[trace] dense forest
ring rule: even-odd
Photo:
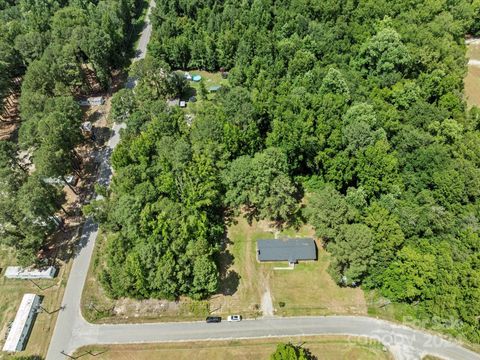
[[[251,219],[267,219],[280,226],[308,221],[333,257],[330,272],[339,285],[373,289],[395,302],[411,303],[417,317],[435,318],[452,332],[479,343],[480,287],[479,223],[480,209],[480,110],[467,108],[463,95],[463,78],[466,72],[465,34],[478,32],[478,3],[465,0],[450,1],[276,0],[158,0],[153,15],[154,34],[148,51],[151,57],[131,70],[140,80],[135,93],[124,89],[113,98],[113,120],[128,122],[122,143],[113,154],[113,163],[116,173],[109,201],[92,204],[91,209],[114,231],[107,241],[107,263],[101,280],[113,296],[154,297],[172,298],[185,294],[199,299],[215,292],[218,271],[213,260],[224,234],[226,222],[239,212]],[[180,93],[185,85],[172,69],[228,70],[229,87],[224,87],[211,102],[206,100],[189,127],[181,110],[167,108],[164,101]]]
[[[80,129],[82,113],[76,100],[78,96],[91,93],[93,83],[101,90],[108,88],[112,70],[124,65],[131,40],[132,22],[139,13],[144,2],[139,0],[34,0],[1,0],[0,6],[0,96],[3,101],[3,113],[9,104],[9,96],[16,92],[14,79],[22,78],[21,94],[19,99],[21,124],[18,135],[0,142],[0,180],[2,187],[0,198],[0,242],[17,248],[20,262],[30,264],[48,237],[58,226],[58,219],[54,216],[60,209],[65,196],[59,187],[44,180],[50,178],[65,179],[65,176],[79,171],[81,162],[74,148],[83,140]],[[20,160],[18,155],[21,150],[27,152],[31,160],[25,162]]]

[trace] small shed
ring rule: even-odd
[[[202,77],[199,75],[193,75],[192,78],[193,81],[196,82],[197,82],[201,81]]]
[[[181,108],[185,108],[186,106],[186,101],[181,100],[179,103],[179,105]]]
[[[296,263],[300,260],[317,260],[317,251],[315,241],[311,238],[291,238],[287,239],[262,239],[257,241],[257,254],[259,262],[270,261],[287,261],[292,264]]]
[[[180,102],[180,99],[177,98],[177,99],[168,100],[167,103],[168,106],[171,107],[179,106]]]
[[[32,328],[41,300],[39,296],[35,294],[25,294],[22,299],[14,320],[3,347],[3,351],[8,352],[14,352],[21,351],[24,349]]]
[[[86,99],[82,100],[79,101],[79,105],[82,106],[99,106],[104,104],[105,102],[105,100],[103,96],[98,96],[100,97],[90,97]]]
[[[221,89],[221,86],[219,85],[216,85],[212,86],[208,88],[209,92],[216,92]]]
[[[44,269],[23,268],[18,266],[10,266],[6,268],[5,277],[11,279],[53,279],[56,273],[56,269],[53,265]]]
[[[93,133],[93,125],[90,121],[86,121],[82,123],[81,128],[82,134],[87,137],[91,137]]]

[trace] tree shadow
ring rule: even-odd
[[[188,85],[184,88],[180,98],[183,100],[188,100],[192,97],[197,96],[197,92],[196,89]]]
[[[141,4],[141,8],[138,9],[135,17],[132,21],[132,23],[128,37],[128,42],[130,45],[124,58],[128,59],[128,60],[135,56],[138,56],[137,52],[135,48],[136,40],[139,40],[143,31],[147,26],[145,22],[143,17],[138,17],[139,14],[145,13],[145,12],[149,5],[149,1],[143,1]]]
[[[233,270],[229,270],[224,278],[220,280],[219,291],[220,293],[226,296],[230,296],[236,293],[236,290],[237,292],[240,281],[240,276],[237,272]]]
[[[109,127],[95,127],[93,131],[95,135],[95,143],[99,146],[101,147],[105,145],[111,137],[112,131]]]
[[[228,238],[226,235],[221,245],[221,251],[217,254],[216,259],[219,269],[219,275],[218,293],[223,295],[230,296],[234,294],[238,289],[239,284],[241,277],[236,271],[231,269],[235,259],[233,255],[227,248],[228,245],[233,243]]]

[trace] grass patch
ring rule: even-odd
[[[442,334],[449,338],[461,343],[465,347],[475,352],[480,352],[480,345],[471,342],[457,330],[453,328],[438,326],[435,320],[428,315],[422,313],[420,308],[413,304],[391,302],[387,299],[383,297],[376,291],[367,291],[366,295],[368,306],[368,315],[374,317],[406,325],[410,327],[438,334]]]
[[[263,238],[275,238],[275,230],[270,228],[266,222],[255,222],[250,226],[245,219],[238,219],[236,224],[229,227],[229,238],[232,243],[227,249],[231,251],[234,261],[233,269],[239,273],[241,278],[236,295],[240,303],[251,310],[254,303],[259,303],[263,293],[270,288],[275,309],[275,314],[282,316],[338,314],[366,314],[368,309],[361,289],[341,288],[335,283],[327,271],[330,259],[329,255],[319,246],[319,260],[312,262],[301,262],[292,270],[275,270],[276,267],[287,267],[287,262],[259,263],[256,258],[256,240]],[[303,226],[299,229],[288,229],[276,235],[280,237],[313,237],[313,229],[309,226]]]
[[[356,288],[342,288],[336,284],[327,271],[330,261],[330,256],[317,240],[318,261],[299,262],[293,270],[274,270],[275,267],[287,267],[286,262],[266,264],[261,264],[270,268],[269,282],[276,314],[283,316],[341,314],[367,314],[367,308],[362,289]],[[304,225],[299,229],[288,229],[279,234],[280,237],[314,237],[314,230],[309,226]]]
[[[469,65],[467,74],[464,80],[465,90],[465,95],[467,103],[469,107],[476,106],[480,106],[480,65]],[[480,61],[480,44],[469,44],[467,47],[467,57],[472,60],[476,60]]]
[[[350,314],[366,314],[366,305],[362,290],[350,288],[342,288],[337,285],[330,276],[327,271],[330,260],[330,256],[324,251],[320,249],[318,261],[297,264],[293,270],[275,270],[271,279],[271,288],[276,314],[284,316],[309,315]],[[281,302],[284,306],[280,306]]]
[[[65,265],[60,268],[56,278],[52,280],[36,280],[33,282],[26,280],[8,279],[3,276],[7,266],[16,266],[14,250],[4,247],[0,247],[0,267],[1,271],[0,282],[0,348],[3,346],[8,324],[13,321],[21,301],[25,293],[34,293],[43,296],[42,307],[53,314],[42,312],[37,316],[25,350],[18,355],[34,355],[45,356],[47,351],[52,333],[55,325],[58,312],[53,312],[59,309],[62,300],[66,282],[71,266],[71,262]],[[0,359],[6,358],[6,354],[0,351]]]
[[[295,344],[301,343],[320,359],[327,360],[349,359],[354,360],[374,360],[393,359],[392,355],[384,349],[383,345],[375,341],[358,338],[331,336],[318,336],[316,337],[294,337],[259,339],[254,340],[193,342],[150,344],[124,345],[98,346],[86,347],[78,350],[75,355],[80,356],[84,359],[120,360],[133,359],[139,360],[156,359],[167,359],[174,358],[178,360],[203,359],[207,360],[240,359],[269,359],[270,354],[275,351],[277,344],[281,342],[291,342]]]
[[[217,95],[217,92],[208,92],[206,99],[201,99],[199,92],[200,86],[200,82],[188,81],[187,83],[187,87],[181,97],[181,101],[182,100],[188,101],[190,97],[195,96],[197,102],[187,102],[187,106],[186,110],[190,113],[195,113],[201,110],[206,101],[210,101],[214,100]],[[190,75],[200,75],[207,91],[213,86],[228,86],[229,83],[228,80],[223,78],[220,72],[209,72],[201,70],[189,70]],[[178,73],[183,76],[185,72],[179,70]]]

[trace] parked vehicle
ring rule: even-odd
[[[209,323],[217,323],[221,322],[221,317],[215,316],[209,316],[206,318],[206,322]]]
[[[241,315],[230,315],[227,317],[227,321],[232,322],[237,322],[242,320],[242,319]]]

